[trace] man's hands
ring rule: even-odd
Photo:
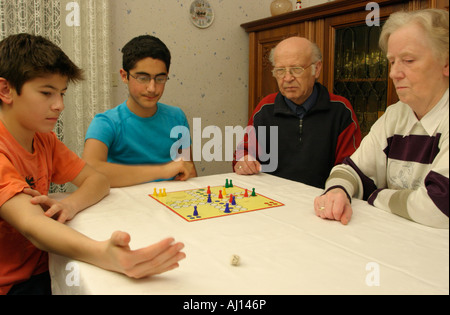
[[[241,175],[250,175],[257,174],[261,172],[261,165],[257,160],[253,158],[248,155],[246,155],[240,160],[235,164],[234,169],[235,173]]]
[[[314,203],[314,208],[316,215],[324,219],[329,219],[334,220],[341,221],[342,224],[347,225],[351,218],[352,214],[352,208],[349,200],[344,190],[340,188],[334,188],[329,191],[325,194],[315,198]]]

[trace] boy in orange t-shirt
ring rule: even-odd
[[[0,268],[0,294],[51,294],[47,252],[63,255],[137,278],[168,271],[178,266],[178,261],[185,257],[181,243],[172,244],[173,239],[169,238],[134,252],[129,249],[130,236],[124,232],[114,232],[109,240],[101,242],[93,240],[62,224],[84,209],[104,198],[109,192],[109,183],[105,176],[97,172],[59,141],[52,131],[64,107],[63,98],[68,82],[82,80],[82,73],[58,47],[42,37],[25,34],[11,35],[0,43]],[[51,181],[59,184],[71,182],[79,188],[63,200],[57,201],[47,196]]]

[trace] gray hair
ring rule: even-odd
[[[421,27],[425,31],[426,35],[430,40],[432,50],[437,58],[441,61],[447,60],[449,56],[449,14],[447,11],[439,9],[425,9],[416,11],[406,12],[402,11],[391,14],[384,26],[379,40],[379,44],[384,53],[387,53],[389,37],[398,29],[408,24],[415,23]]]
[[[311,62],[315,63],[319,61],[322,61],[322,53],[320,49],[316,43],[311,42],[312,56],[313,61]],[[274,55],[276,49],[278,45],[276,45],[271,51],[269,56],[269,60],[273,66],[275,66]]]
[[[313,42],[311,42],[312,57],[312,61],[313,65],[312,64],[313,71],[313,75],[315,75],[316,68],[315,63],[319,62],[317,61],[322,61],[323,56],[321,51],[317,44]],[[278,45],[278,43],[271,51],[268,58],[272,65],[273,66],[275,66],[275,62],[274,57],[275,51]]]

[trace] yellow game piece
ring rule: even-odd
[[[157,194],[157,190],[155,187],[154,190],[153,196],[157,197],[158,195]]]
[[[162,189],[159,189],[159,197],[163,197]]]
[[[225,198],[226,195],[226,191],[224,187],[223,189],[223,195]]]
[[[163,190],[163,197],[166,197],[167,195],[165,187]]]

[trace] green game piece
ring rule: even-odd
[[[251,196],[256,196],[255,189],[254,187],[252,190],[252,192]]]
[[[230,182],[229,187],[233,187],[233,184],[231,179]]]
[[[227,180],[226,178],[225,188],[229,188],[228,178]]]

